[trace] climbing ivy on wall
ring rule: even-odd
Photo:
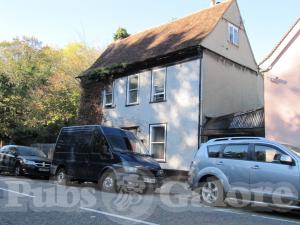
[[[114,64],[110,66],[104,67],[102,67],[90,69],[83,73],[81,76],[87,76],[92,78],[96,78],[105,79],[109,76],[114,76],[112,75],[124,73],[127,67],[127,65],[126,63],[122,63],[120,64]]]

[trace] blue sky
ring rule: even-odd
[[[45,44],[61,47],[70,42],[75,41],[83,41],[93,46],[103,48],[112,41],[112,36],[116,29],[121,26],[126,28],[130,34],[155,26],[200,10],[209,6],[211,0],[83,0],[0,0],[1,4],[0,11],[0,26],[1,30],[0,41],[9,40],[17,36],[32,36],[36,37]],[[300,15],[300,0],[238,0],[239,5],[249,38],[255,55],[258,62],[270,51]]]

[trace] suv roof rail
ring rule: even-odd
[[[224,141],[237,140],[265,140],[265,138],[259,137],[226,137],[222,138],[218,138],[209,140],[207,143],[211,143]]]

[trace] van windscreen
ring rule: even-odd
[[[119,151],[128,151],[140,154],[143,154],[148,155],[149,153],[147,149],[137,137],[131,132],[113,128],[102,127],[103,131],[108,140],[112,146],[114,150]]]

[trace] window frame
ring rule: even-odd
[[[255,151],[255,146],[257,145],[264,146],[272,148],[281,153],[285,155],[290,156],[293,160],[293,165],[290,166],[294,166],[296,165],[295,161],[296,162],[294,157],[292,155],[276,146],[270,144],[264,143],[255,143],[251,144],[251,159],[253,162],[260,163],[274,164],[279,165],[287,165],[282,163],[268,162],[258,161],[256,160]]]
[[[126,94],[126,106],[130,106],[137,105],[139,104],[139,100],[140,84],[140,78],[139,74],[135,74],[131,75],[127,77]],[[136,77],[138,78],[138,82],[137,87],[136,89],[131,89],[130,91],[129,86],[129,84],[130,78],[134,78],[132,77]],[[133,91],[137,91],[137,101],[135,102],[129,102],[130,98],[130,92]]]
[[[166,157],[167,141],[167,123],[158,123],[154,124],[149,124],[149,151],[151,155],[153,154],[152,149],[152,145],[153,143],[158,144],[164,144],[164,157],[163,159],[155,158],[154,159],[159,162],[162,163],[166,163]],[[153,129],[151,129],[156,127],[164,127],[164,142],[152,142],[153,133]]]
[[[121,127],[121,129],[132,132],[133,133],[138,137],[139,130],[139,126],[131,126],[127,127]]]
[[[214,159],[221,158],[222,158],[223,154],[223,149],[224,149],[226,145],[222,144],[211,144],[213,145],[208,145],[207,148],[207,154],[208,158]],[[210,151],[208,150],[212,147],[213,147],[215,146],[220,146],[219,156],[217,157],[211,157],[210,155]]]
[[[112,99],[111,103],[108,103],[106,102],[107,98],[106,96],[108,95],[106,90],[104,87],[103,96],[103,104],[104,108],[112,108],[114,105],[114,82],[115,84],[114,80],[111,85],[112,85],[112,88],[111,93]]]
[[[239,45],[240,40],[239,33],[240,30],[239,27],[231,23],[228,23],[228,41],[233,45],[238,47]],[[231,38],[231,33],[232,35],[232,41]]]
[[[101,131],[96,130],[93,132],[92,139],[92,147],[91,152],[90,154],[94,155],[98,155],[105,156],[110,155],[108,154],[112,155],[111,150],[111,148],[108,141],[106,137]],[[103,138],[104,141],[107,146],[107,151],[106,153],[102,151],[100,152],[96,150],[96,138]]]
[[[166,100],[166,95],[167,79],[167,67],[163,67],[159,68],[156,68],[151,70],[151,90],[150,99],[150,103],[154,103],[165,102]],[[154,77],[155,71],[160,71],[158,70],[163,70],[165,71],[164,76],[164,90],[163,92],[164,96],[163,100],[155,100],[155,96],[161,94],[162,94],[162,92],[158,94],[156,92],[155,94],[154,87]]]
[[[227,143],[229,144],[224,144],[223,148],[221,152],[220,158],[228,160],[232,160],[245,161],[250,161],[252,160],[251,145],[248,143]],[[226,147],[231,146],[233,145],[246,145],[248,146],[247,151],[247,157],[245,159],[229,158],[225,158],[224,156],[224,152],[226,148]]]

